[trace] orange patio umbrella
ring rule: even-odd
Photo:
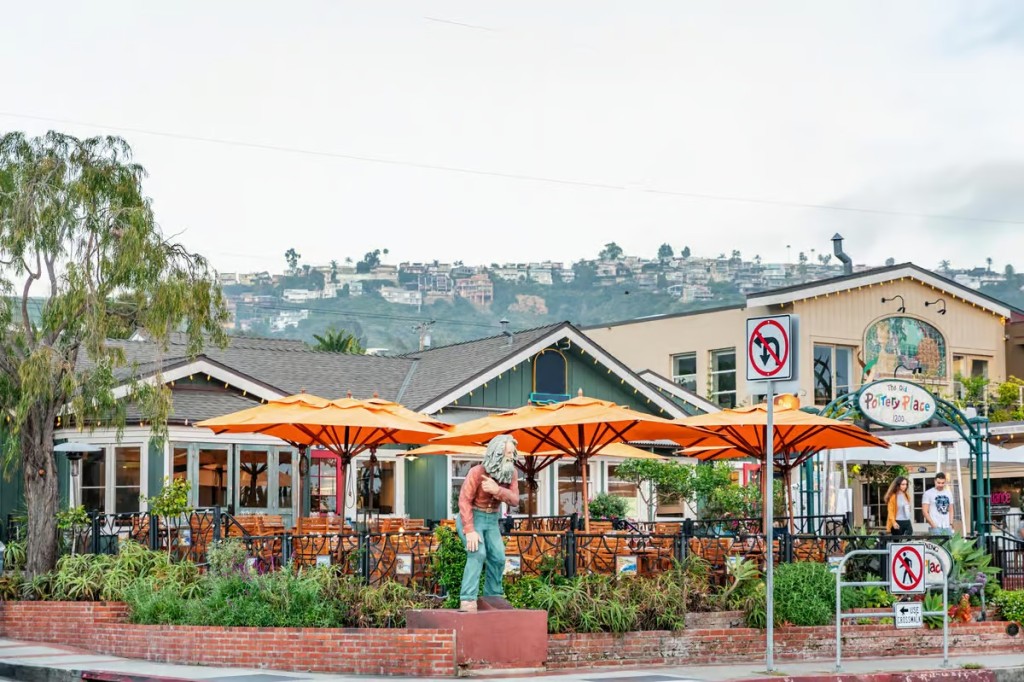
[[[361,400],[350,397],[332,400],[301,393],[248,409],[200,422],[196,426],[209,428],[216,433],[258,433],[278,438],[296,447],[303,453],[309,446],[318,446],[338,455],[345,470],[356,455],[368,450],[371,454],[371,467],[375,462],[375,452],[380,445],[404,443],[419,444],[446,433],[450,425],[412,411],[396,403],[377,398]]]
[[[723,441],[712,433],[702,428],[636,411],[611,402],[583,396],[581,391],[576,398],[548,405],[530,405],[497,415],[490,415],[454,426],[447,435],[434,439],[438,443],[467,445],[484,444],[496,435],[509,434],[517,440],[520,451],[530,454],[552,451],[576,458],[581,463],[585,529],[589,530],[589,507],[587,469],[586,464],[591,457],[604,454],[607,446],[631,440],[642,441],[671,440],[678,443],[722,445]]]
[[[528,515],[532,517],[533,497],[536,491],[538,474],[558,459],[568,456],[562,451],[546,451],[548,452],[524,453],[523,461],[516,461],[515,466],[524,475],[529,497]],[[460,455],[482,456],[486,450],[486,445],[459,445],[432,443],[406,452],[403,456]],[[622,443],[611,443],[602,450],[601,455],[626,459],[663,459],[662,456]]]
[[[787,491],[792,470],[811,457],[826,449],[869,447],[890,447],[887,442],[850,423],[824,417],[795,409],[798,404],[795,398],[781,397],[776,403],[773,412],[774,465],[784,472]],[[764,463],[767,440],[767,404],[728,409],[718,412],[684,418],[682,422],[713,432],[728,443],[728,447],[697,447],[685,448],[679,453],[705,461],[709,461],[751,457]],[[766,475],[762,476],[762,495],[769,495],[771,472],[765,465]]]

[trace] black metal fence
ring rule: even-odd
[[[389,579],[433,589],[437,585],[433,563],[438,541],[432,529],[390,532],[347,529],[343,532],[254,534],[232,516],[215,508],[196,510],[169,523],[144,512],[125,514],[89,514],[89,525],[61,532],[61,551],[66,552],[115,554],[123,540],[133,540],[153,550],[168,551],[172,558],[206,565],[209,546],[222,539],[235,538],[245,546],[248,564],[259,573],[292,566],[332,565],[373,585]],[[656,575],[692,555],[707,561],[714,581],[725,581],[730,563],[747,559],[764,568],[767,544],[758,519],[705,519],[670,523],[592,522],[590,532],[585,532],[577,516],[505,518],[502,529],[506,539],[506,572],[530,576],[560,575],[567,577],[594,573]],[[778,563],[801,561],[825,562],[856,549],[885,549],[891,541],[904,542],[912,538],[851,533],[844,516],[782,519],[772,534],[772,553]],[[1005,533],[989,536],[989,549],[1004,589],[1024,589],[1024,541]],[[871,574],[887,580],[887,562],[876,556],[852,558],[846,570],[860,576]],[[8,539],[24,541],[24,526],[10,517],[7,523]],[[950,539],[941,535],[916,537],[944,545]],[[791,532],[790,527],[811,532]]]

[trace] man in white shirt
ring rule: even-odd
[[[924,518],[929,526],[929,533],[933,535],[952,535],[953,501],[952,494],[946,485],[946,475],[940,471],[934,478],[934,486],[925,492],[922,499],[922,509]]]

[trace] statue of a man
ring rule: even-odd
[[[511,506],[519,506],[519,494],[515,460],[517,456],[516,441],[509,435],[498,435],[489,442],[482,464],[471,467],[460,490],[457,529],[467,551],[467,561],[462,580],[460,596],[460,611],[476,611],[481,571],[486,567],[484,596],[503,596],[503,576],[505,561],[505,552],[499,526],[501,502]]]

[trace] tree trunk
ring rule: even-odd
[[[28,526],[26,556],[26,573],[31,577],[54,569],[57,557],[57,535],[56,518],[59,502],[57,470],[53,447],[53,427],[33,409],[23,426],[20,438],[24,465],[24,491],[28,515]]]

